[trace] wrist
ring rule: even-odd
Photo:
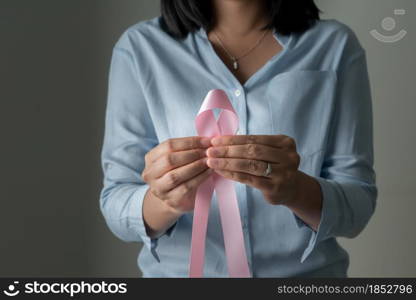
[[[293,195],[289,200],[284,203],[283,204],[289,208],[298,206],[299,205],[305,201],[305,198],[308,193],[308,188],[309,184],[308,175],[299,170],[296,171],[294,182],[294,191]]]
[[[147,193],[146,193],[143,205],[143,220],[146,228],[146,232],[149,237],[153,238],[157,238],[164,234],[164,232],[172,226],[177,220],[181,215],[178,211],[167,205],[166,202],[161,199],[155,195],[148,189]]]
[[[319,182],[312,176],[306,174],[300,171],[299,170],[297,181],[297,183],[295,195],[291,201],[284,204],[292,211],[310,227],[316,232],[320,222],[322,210],[322,193]]]

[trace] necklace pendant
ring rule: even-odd
[[[234,60],[233,65],[234,70],[237,70],[238,68],[238,64],[237,60]]]

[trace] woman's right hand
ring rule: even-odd
[[[168,139],[154,148],[145,155],[145,167],[142,173],[142,178],[150,186],[149,191],[153,194],[155,201],[159,200],[166,204],[171,211],[179,216],[194,209],[195,197],[198,186],[212,174],[212,169],[207,166],[206,161],[206,149],[211,146],[210,138],[194,136],[192,137],[178,138]]]

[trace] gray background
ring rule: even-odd
[[[102,140],[108,69],[112,47],[122,31],[132,24],[159,15],[159,1],[149,0],[73,0],[69,1],[47,0],[0,0],[0,228],[0,276],[140,276],[136,264],[139,244],[121,242],[109,232],[99,211],[98,200],[102,178],[99,156]],[[377,178],[380,193],[376,212],[365,231],[356,239],[339,239],[351,255],[350,276],[416,276],[416,263],[413,256],[416,251],[415,221],[413,217],[416,211],[414,150],[416,146],[413,115],[416,110],[414,85],[416,42],[416,0],[317,0],[325,18],[336,18],[354,29],[367,52],[373,96],[375,135],[375,154]],[[371,37],[368,31],[375,29],[387,35],[380,25],[381,20],[390,15],[398,21],[394,33],[403,28],[409,32],[399,43],[384,44]],[[393,16],[394,8],[406,9],[406,16]]]

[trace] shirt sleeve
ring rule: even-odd
[[[356,55],[350,57],[347,63],[337,71],[337,90],[333,118],[320,176],[313,177],[319,182],[323,198],[320,222],[316,232],[299,218],[295,217],[298,227],[307,226],[311,233],[309,243],[300,259],[302,263],[320,242],[332,237],[341,237],[354,238],[364,229],[375,210],[377,194],[376,177],[373,167],[373,122],[370,86],[367,68],[365,51],[361,49]]]
[[[149,185],[142,180],[141,175],[144,168],[144,157],[147,152],[157,145],[158,141],[147,106],[143,90],[138,76],[136,60],[129,50],[121,47],[119,42],[113,49],[110,67],[104,138],[101,155],[102,167],[104,175],[103,186],[100,196],[100,209],[110,230],[120,239],[127,242],[142,242],[159,262],[156,250],[158,239],[152,239],[147,235],[142,214],[143,200]],[[172,234],[175,228],[176,223],[165,232],[168,237]]]

